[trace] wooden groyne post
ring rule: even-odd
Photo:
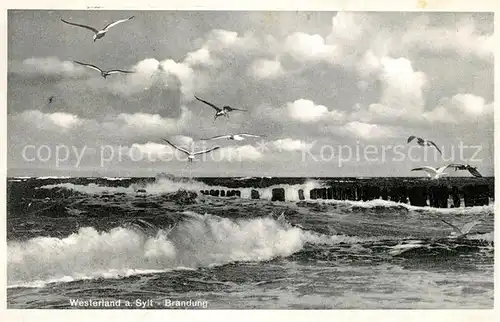
[[[324,187],[311,189],[307,197],[311,200],[339,200],[366,201],[379,199],[421,207],[429,206],[436,208],[483,206],[489,204],[494,197],[494,178],[455,178],[435,180],[430,180],[419,178],[372,178],[360,180],[355,179],[339,181],[325,179]],[[287,196],[284,188],[272,188],[271,195],[271,201],[306,200],[306,194],[305,189],[298,189],[295,196]],[[219,197],[241,197],[241,191],[237,187],[225,189],[200,190],[201,194]],[[250,192],[250,199],[260,199],[261,195],[257,189],[267,187],[253,187]]]

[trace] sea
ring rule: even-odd
[[[151,178],[123,178],[7,177],[7,309],[377,309],[492,309],[494,300],[494,202],[484,206],[445,208],[418,207],[381,199],[362,201],[336,200],[309,200],[309,190],[329,184],[341,184],[347,178],[176,178],[170,175]],[[478,221],[467,236],[459,239],[442,219],[459,227],[473,221]],[[241,196],[217,197],[201,194],[200,190],[239,189]],[[287,201],[272,201],[272,188],[285,188]],[[259,191],[260,199],[251,199],[251,189]],[[305,200],[298,200],[298,189],[304,190]],[[416,179],[393,178],[389,180],[412,180]]]

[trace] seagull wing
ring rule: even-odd
[[[424,171],[432,175],[435,175],[437,172],[438,171],[434,168],[427,166],[423,166],[425,167],[418,167],[411,170],[412,171]]]
[[[244,133],[239,133],[241,134],[237,134],[237,135],[249,137],[261,137],[260,135],[256,135]]]
[[[213,104],[206,101],[197,97],[198,96],[194,96],[196,99],[212,107],[218,112],[222,110],[223,109],[221,109]]]
[[[176,149],[189,155],[191,155],[191,153],[185,149],[179,147],[167,140],[163,138],[161,139],[163,140]]]
[[[81,24],[74,23],[66,21],[62,19],[60,20],[64,22],[64,23],[80,27],[85,28],[94,32],[94,33],[98,33],[98,30],[90,26],[85,25]]]
[[[445,170],[450,167],[454,167],[453,166],[449,164],[449,165],[438,167],[440,168],[437,168],[436,172],[439,173],[441,173]]]
[[[452,227],[457,234],[461,235],[463,234],[462,231],[463,230],[461,230],[456,226],[448,222],[443,219],[440,220],[442,221],[448,225]]]
[[[461,233],[464,234],[468,234],[473,227],[480,223],[480,221],[472,221],[474,222],[470,222],[463,225],[461,229]]]
[[[467,169],[473,176],[478,177],[483,177],[477,170],[476,168],[472,167],[468,167]]]
[[[129,20],[134,18],[134,16],[131,16],[131,17],[113,22],[107,25],[103,28],[104,31],[108,31],[111,28],[123,22],[125,22]]]
[[[192,154],[194,155],[202,154],[206,153],[216,150],[220,148],[220,146],[215,146],[215,147],[205,150],[199,151]]]
[[[115,69],[116,70],[112,70],[108,71],[109,74],[124,73],[136,73],[133,71],[127,71]]]
[[[431,144],[438,150],[441,155],[442,153],[441,151],[436,144],[432,141],[426,141]]]
[[[411,135],[413,136],[409,136],[408,140],[407,138],[407,143],[410,143],[414,138],[415,140],[416,136]]]
[[[240,111],[246,111],[248,110],[244,109],[233,108],[229,106],[227,106],[226,109],[228,111],[233,111],[235,110]]]
[[[463,164],[449,164],[448,167],[453,168],[455,168],[457,170],[463,170],[467,167]]]
[[[85,66],[98,71],[101,72],[103,72],[100,68],[94,65],[80,62],[76,61],[74,61],[74,62],[83,66]]]
[[[203,140],[215,140],[224,138],[228,138],[232,136],[230,135],[222,135],[218,136],[215,136],[210,138],[202,139]]]

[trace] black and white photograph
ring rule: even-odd
[[[426,1],[415,1],[415,10],[239,10],[211,9],[167,10],[146,8],[7,9],[6,167],[6,309],[109,310],[395,310],[399,309],[472,310],[494,309],[494,220],[495,198],[494,111],[494,11],[425,10]]]

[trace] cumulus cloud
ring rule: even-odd
[[[109,139],[119,137],[131,138],[137,135],[164,135],[167,133],[175,133],[183,130],[188,125],[188,121],[191,117],[191,112],[184,107],[179,118],[164,118],[157,114],[137,113],[121,113],[110,118],[101,120],[85,119],[79,117],[73,114],[60,112],[52,113],[45,113],[35,110],[29,110],[13,116],[14,121],[23,126],[34,127],[43,131],[62,132],[67,132],[78,128],[78,134],[91,137],[98,136]]]
[[[382,57],[379,61],[370,54],[366,58],[371,61],[367,65],[373,72],[377,67],[381,68],[376,72],[382,86],[380,100],[369,105],[367,109],[361,109],[352,113],[350,118],[368,121],[385,121],[405,119],[416,119],[420,118],[424,110],[425,103],[424,96],[424,90],[428,84],[426,74],[420,71],[415,71],[410,60],[403,58]]]
[[[342,130],[354,137],[364,139],[374,139],[385,138],[390,137],[394,135],[393,131],[387,127],[376,124],[372,124],[361,122],[353,121],[345,124]]]
[[[287,104],[287,110],[291,118],[305,123],[316,122],[323,119],[327,121],[332,120],[342,120],[344,116],[342,112],[334,110],[330,111],[329,112],[328,108],[322,105],[316,105],[313,101],[304,99],[300,99],[293,102]]]
[[[271,142],[272,146],[276,149],[280,151],[282,150],[287,151],[298,151],[309,150],[313,145],[300,140],[295,140],[290,138],[287,138],[283,139],[279,139]]]
[[[432,26],[428,18],[424,17],[420,17],[415,19],[408,29],[405,32],[401,38],[401,46],[440,53],[447,51],[455,52],[462,56],[471,56],[486,60],[493,60],[494,52],[494,43],[493,34],[483,33],[478,31],[474,20],[467,18],[459,20],[454,27]]]
[[[301,32],[295,32],[287,37],[284,42],[283,48],[284,52],[290,55],[295,59],[299,61],[319,61],[323,60],[332,62],[335,61],[338,52],[336,46],[332,45],[326,45],[323,37],[317,34],[313,35]]]
[[[239,36],[237,32],[220,29],[214,29],[207,34],[205,44],[204,42],[204,47],[208,48],[211,52],[220,53],[229,49],[234,52],[238,51],[242,52],[253,49],[258,47],[259,40],[251,34]]]
[[[457,94],[450,98],[446,98],[441,101],[441,104],[431,111],[424,113],[424,118],[429,121],[444,123],[457,123],[476,122],[479,120],[492,115],[493,113],[493,103],[486,104],[485,99],[483,98],[469,93],[465,94],[461,93],[462,94]]]
[[[22,62],[11,62],[9,68],[9,72],[20,74],[27,76],[38,76],[42,75],[47,76],[71,77],[70,78],[78,77],[84,74],[85,70],[82,66],[75,65],[73,62],[67,61],[63,61],[56,57],[34,57],[23,60]]]
[[[351,12],[339,12],[334,16],[332,18],[332,28],[330,33],[326,39],[328,43],[338,43],[340,42],[348,44],[352,44],[353,41],[359,40],[365,31],[370,25],[371,17],[363,13]]]
[[[42,130],[66,132],[82,124],[83,122],[78,116],[71,114],[62,112],[50,113],[43,113],[39,111],[35,110],[30,110],[22,113],[16,116],[15,115],[15,119],[27,125],[28,126],[32,126]]]
[[[281,61],[275,60],[259,59],[252,64],[249,68],[249,74],[254,77],[258,79],[265,79],[274,78],[283,74],[284,71],[280,62]]]
[[[162,118],[160,115],[156,114],[152,115],[152,114],[139,113],[129,114],[122,113],[117,116],[117,120],[121,121],[127,125],[133,127],[139,127],[143,126],[151,128],[157,127],[162,128],[167,128],[172,126],[176,124],[174,120]]]
[[[188,136],[181,135],[177,135],[173,137],[173,141],[172,143],[187,147],[189,147],[193,146],[194,142],[193,138],[192,138]]]
[[[215,151],[214,153],[218,156],[213,158],[216,159],[232,162],[245,161],[256,161],[262,159],[263,155],[259,149],[253,146],[249,145],[245,145],[243,146],[239,146],[237,147],[233,146],[225,147]]]
[[[103,123],[103,126],[110,128],[117,129],[117,133],[125,135],[134,133],[156,135],[161,135],[167,133],[172,133],[183,130],[187,126],[192,114],[186,107],[181,107],[181,115],[177,118],[168,118],[162,117],[158,114],[136,113],[121,113],[117,115],[115,119]]]
[[[152,142],[148,142],[144,144],[133,143],[130,147],[131,148],[125,147],[122,149],[122,153],[128,154],[132,159],[139,160],[143,161],[143,160],[152,162],[165,160],[167,158],[171,158],[174,153],[174,149],[169,146],[165,146],[164,144],[160,144]]]
[[[212,57],[208,48],[204,47],[203,47],[193,52],[190,52],[186,55],[185,62],[191,66],[211,66],[215,64],[216,63],[214,59]]]

